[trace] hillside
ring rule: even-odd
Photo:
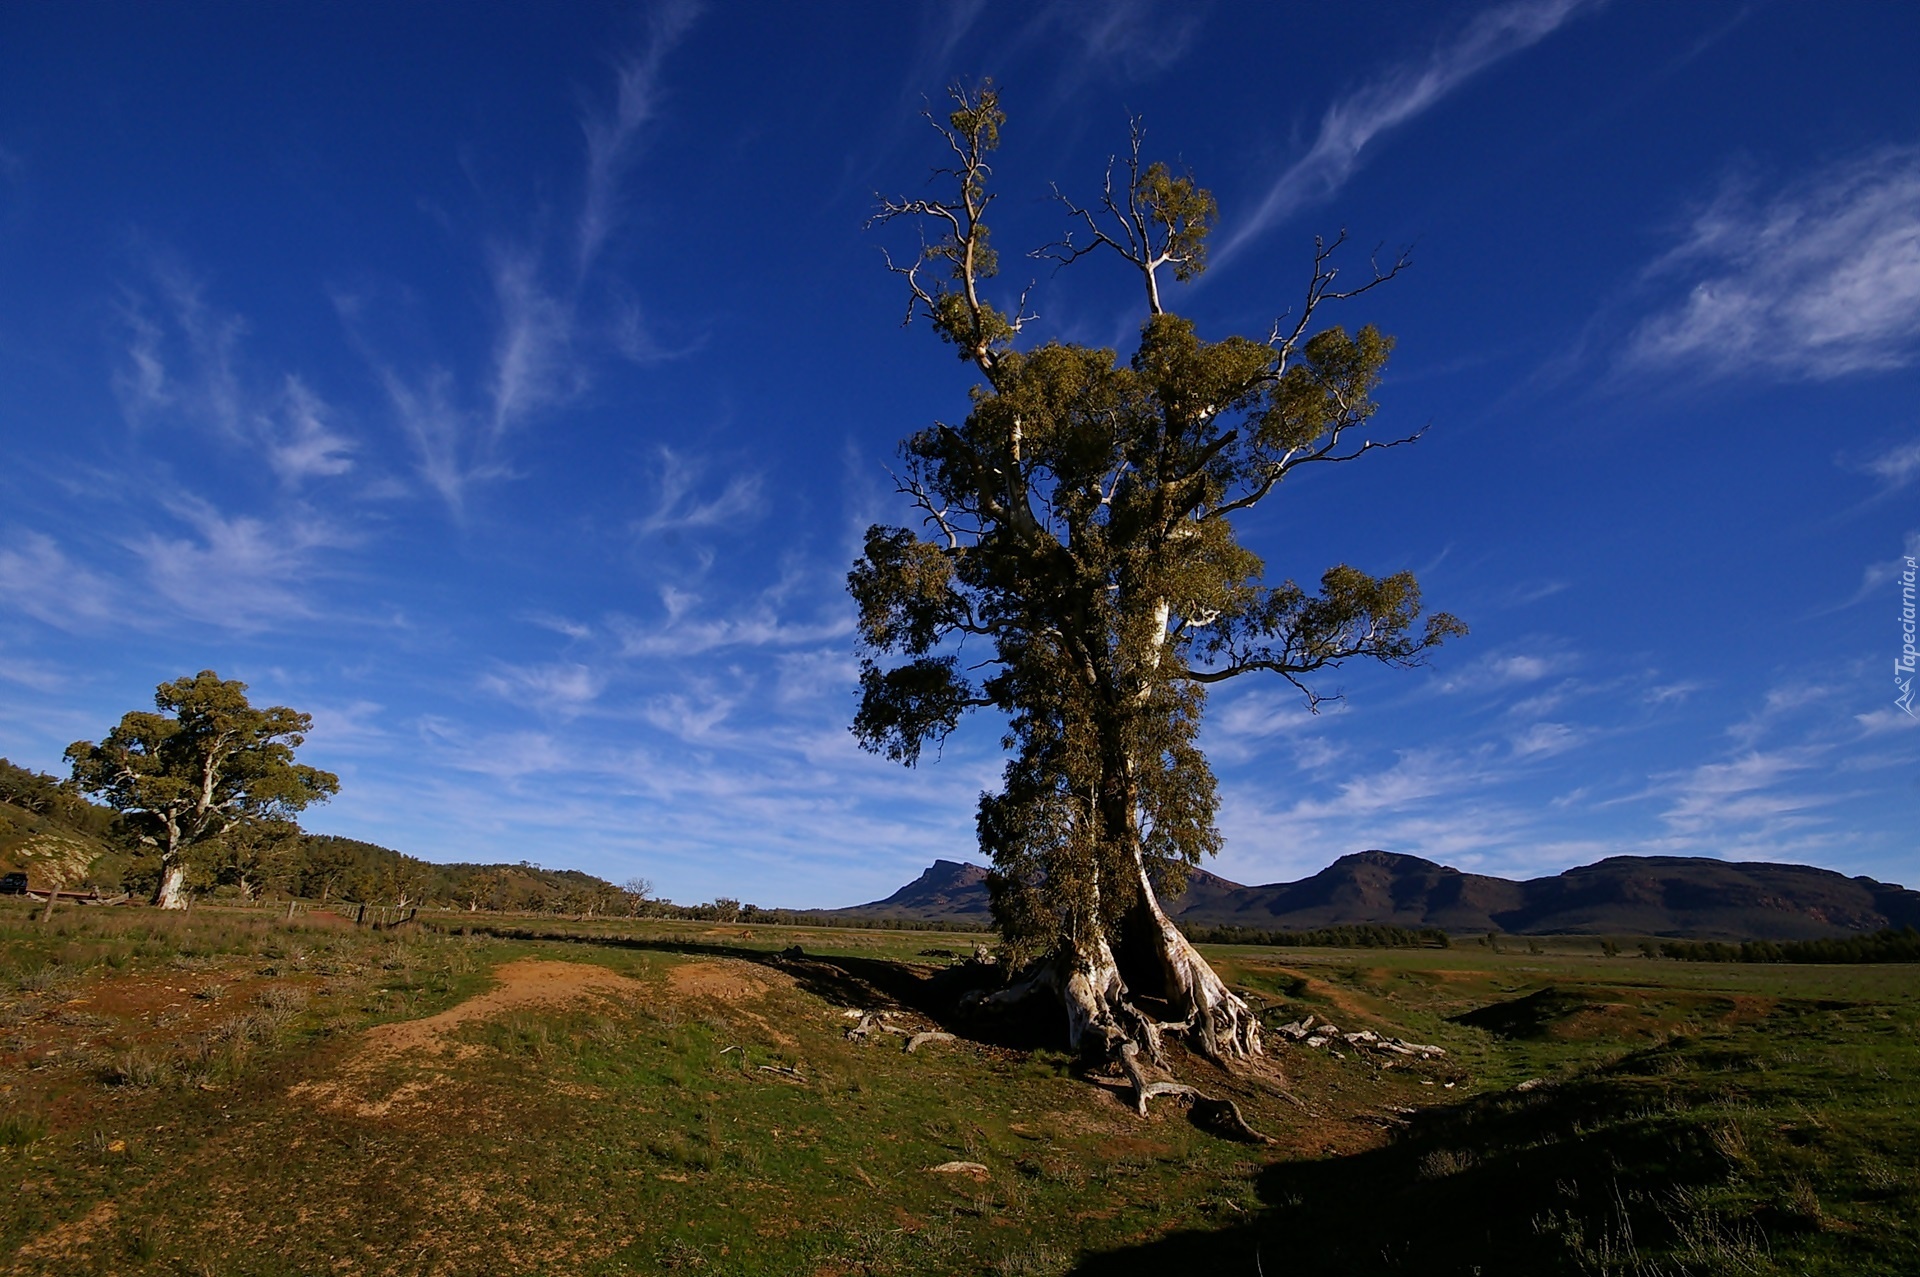
[[[1347,855],[1312,876],[1292,882],[1245,887],[1200,869],[1193,871],[1186,892],[1165,902],[1169,914],[1186,923],[1286,932],[1360,924],[1442,929],[1455,934],[1635,934],[1684,939],[1805,939],[1920,924],[1920,891],[1807,866],[1688,857],[1615,857],[1550,876],[1521,881],[1464,872],[1417,857],[1375,850]],[[947,919],[986,917],[985,869],[942,860],[908,886],[881,901],[835,912],[854,915]]]
[[[612,884],[581,871],[547,869],[535,864],[433,864],[371,842],[289,830],[278,836],[214,841],[197,849],[188,882],[195,894],[250,899],[260,895],[405,904],[439,904],[476,910],[584,913],[627,911],[632,899]],[[153,889],[155,858],[126,835],[114,811],[86,800],[50,776],[0,760],[0,872],[24,870],[36,891],[57,880],[66,889],[98,886],[109,893],[127,889],[140,897]]]

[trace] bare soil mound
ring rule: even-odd
[[[385,1115],[397,1104],[409,1103],[445,1079],[437,1074],[406,1082],[380,1099],[371,1099],[373,1075],[388,1065],[446,1053],[450,1036],[458,1027],[533,1006],[555,1007],[599,997],[633,998],[648,988],[644,983],[591,964],[539,959],[522,959],[495,968],[496,986],[433,1016],[375,1026],[365,1031],[333,1080],[300,1083],[289,1094],[368,1117]]]
[[[705,997],[724,1002],[744,1001],[764,996],[776,988],[790,986],[795,982],[784,973],[736,960],[683,962],[668,971],[669,984],[675,993],[684,997]]]

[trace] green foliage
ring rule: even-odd
[[[79,794],[70,782],[62,783],[54,777],[18,766],[0,757],[0,801],[30,813],[55,820],[77,831],[99,838],[106,838],[115,832],[116,816],[112,810],[93,805]]]
[[[1920,932],[1910,926],[1897,929],[1889,928],[1868,934],[1795,941],[1750,941],[1734,943],[1714,941],[1666,941],[1659,946],[1664,958],[1711,962],[1851,964],[1864,963],[1920,963]]]
[[[66,750],[76,789],[97,796],[121,813],[140,841],[160,850],[162,881],[157,898],[171,903],[185,869],[183,857],[189,848],[236,830],[244,821],[283,826],[299,811],[338,792],[337,776],[294,761],[312,718],[282,705],[258,710],[248,703],[245,684],[207,671],[160,685],[154,697],[158,713],[130,711],[100,743],[77,741]]]
[[[1188,867],[1218,849],[1215,780],[1197,743],[1208,685],[1259,672],[1285,677],[1317,705],[1308,677],[1358,658],[1407,667],[1465,627],[1447,613],[1423,617],[1419,586],[1409,572],[1376,577],[1344,564],[1326,570],[1315,589],[1266,582],[1263,560],[1239,542],[1234,523],[1302,465],[1348,461],[1387,443],[1361,439],[1393,341],[1374,328],[1312,327],[1317,307],[1370,289],[1338,290],[1324,245],[1298,326],[1262,341],[1235,335],[1211,342],[1162,304],[1159,271],[1187,281],[1202,271],[1215,202],[1191,177],[1140,162],[1138,130],[1125,183],[1109,180],[1101,214],[1067,205],[1093,239],[1063,242],[1040,254],[1064,261],[1110,249],[1142,275],[1149,305],[1133,355],[1057,341],[1021,349],[1016,343],[1026,315],[994,309],[981,290],[998,265],[987,245],[988,153],[998,146],[1004,115],[992,85],[957,91],[942,133],[955,157],[952,198],[887,202],[876,220],[914,219],[935,232],[916,264],[901,268],[914,306],[982,375],[962,424],[935,424],[904,441],[901,484],[927,531],[875,525],[848,579],[865,651],[854,733],[864,748],[912,766],[973,708],[992,707],[1007,717],[1005,785],[980,801],[979,840],[996,865],[990,883],[996,919],[1016,953],[1111,932],[1151,881],[1177,892]]]

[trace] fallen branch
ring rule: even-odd
[[[957,1040],[954,1034],[938,1030],[923,1032],[913,1035],[906,1045],[906,1053],[913,1053],[921,1046],[929,1042]]]
[[[984,1164],[968,1161],[951,1161],[926,1168],[929,1173],[957,1173],[966,1174],[979,1178],[987,1177],[990,1173]]]
[[[756,1066],[758,1071],[768,1072],[786,1078],[804,1083],[808,1079],[798,1070],[789,1066],[773,1065]]]
[[[1425,1059],[1442,1058],[1447,1054],[1444,1049],[1434,1045],[1408,1042],[1398,1038],[1383,1036],[1372,1030],[1345,1032],[1331,1022],[1319,1021],[1311,1014],[1302,1019],[1280,1026],[1273,1031],[1279,1036],[1317,1050],[1337,1041],[1355,1049],[1399,1056]]]

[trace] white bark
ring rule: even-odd
[[[186,905],[183,890],[185,870],[183,865],[176,863],[163,866],[160,881],[153,900],[154,906],[165,909],[184,909]]]
[[[1240,1060],[1263,1054],[1260,1020],[1245,1001],[1232,992],[1162,910],[1141,854],[1135,849],[1135,862],[1143,905],[1151,916],[1155,953],[1160,965],[1169,1007],[1205,1054],[1220,1061]]]

